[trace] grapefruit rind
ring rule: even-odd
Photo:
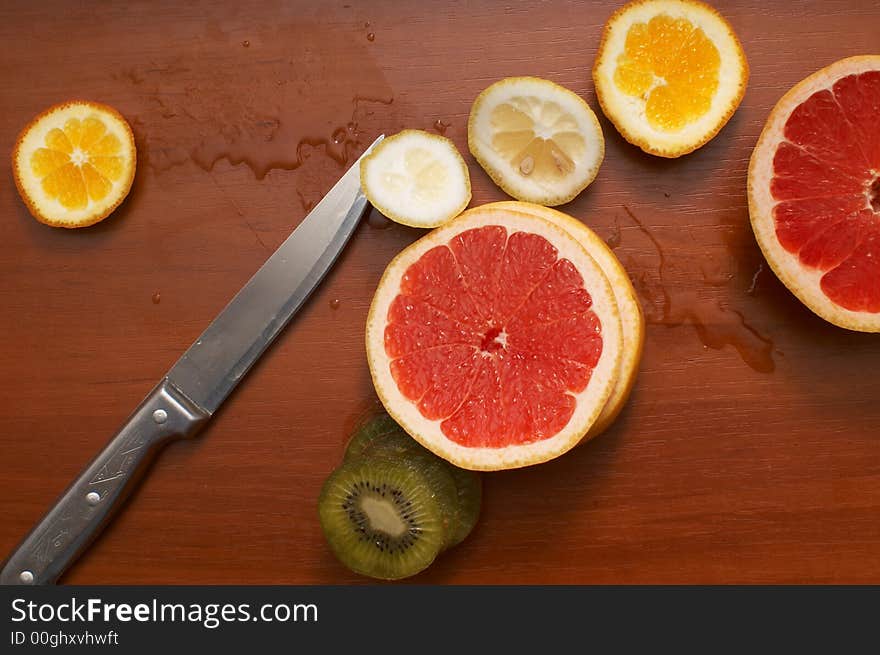
[[[769,265],[775,274],[800,301],[821,318],[839,327],[862,332],[880,332],[880,313],[851,311],[833,302],[821,289],[821,279],[827,271],[806,268],[799,260],[797,254],[791,253],[781,246],[777,238],[773,208],[778,201],[773,198],[770,190],[774,172],[774,159],[777,146],[784,138],[784,128],[792,112],[815,92],[832,87],[837,80],[846,76],[880,69],[880,55],[864,55],[842,59],[812,74],[791,88],[777,103],[769,116],[751,156],[748,174],[748,193],[750,220],[758,243]]]
[[[605,146],[601,125],[592,109],[579,95],[568,89],[546,79],[525,76],[505,78],[494,83],[482,91],[474,101],[468,118],[468,148],[480,165],[498,186],[510,196],[519,200],[549,206],[557,206],[571,201],[595,179],[604,158]],[[519,97],[539,99],[544,102],[554,102],[564,108],[577,124],[577,131],[584,140],[585,150],[575,161],[575,167],[564,183],[547,186],[525,176],[497,151],[491,143],[492,128],[491,123],[492,110],[500,104]]]
[[[714,138],[736,111],[744,95],[749,77],[749,67],[741,44],[732,27],[722,15],[712,7],[697,0],[635,0],[618,9],[605,23],[592,73],[598,100],[602,110],[625,140],[650,154],[666,158],[675,158],[691,153]],[[660,14],[686,19],[702,30],[718,49],[720,56],[719,84],[709,110],[699,118],[678,131],[669,132],[654,128],[647,120],[643,98],[628,95],[618,88],[614,79],[618,56],[623,52],[628,31],[634,23],[645,22]]]
[[[614,421],[625,406],[636,380],[643,350],[645,337],[645,322],[642,308],[629,276],[610,247],[591,229],[579,220],[560,211],[534,204],[512,201],[504,201],[481,206],[485,209],[496,208],[526,213],[549,221],[564,229],[580,243],[600,267],[611,285],[619,311],[623,338],[623,348],[618,376],[609,398],[598,417],[580,442],[583,443],[604,432]]]
[[[19,194],[33,217],[40,222],[54,227],[73,228],[87,227],[101,221],[111,214],[126,198],[132,186],[136,168],[136,148],[133,133],[127,121],[115,108],[101,103],[84,100],[71,100],[50,107],[39,114],[22,130],[13,149],[12,164],[14,181]],[[90,201],[83,209],[70,209],[63,206],[56,200],[48,197],[41,185],[41,180],[32,173],[29,160],[30,154],[44,145],[47,133],[54,128],[61,128],[68,119],[75,118],[82,120],[95,114],[102,120],[108,132],[116,136],[123,148],[123,156],[127,164],[125,174],[113,183],[113,190],[101,201]]]
[[[471,187],[467,165],[452,141],[445,137],[420,130],[408,129],[386,138],[361,160],[360,167],[361,187],[369,202],[384,215],[395,222],[412,227],[431,228],[444,224],[462,212],[471,200]],[[416,149],[433,158],[430,164],[441,168],[445,177],[439,182],[435,174],[429,182],[438,184],[443,188],[435,189],[431,198],[420,198],[414,193],[418,184],[407,164],[407,156]],[[392,176],[408,187],[403,189],[392,189],[382,181],[388,176]]]
[[[598,417],[610,396],[617,377],[622,349],[622,333],[619,314],[611,286],[598,264],[569,233],[549,221],[519,212],[478,207],[465,212],[448,224],[434,230],[398,254],[387,267],[379,283],[368,314],[365,338],[368,363],[376,392],[387,411],[414,439],[439,456],[459,467],[472,470],[502,470],[528,466],[554,459],[576,446]],[[497,224],[506,228],[509,235],[521,231],[541,235],[557,248],[559,258],[569,258],[582,276],[593,301],[592,309],[602,324],[602,351],[585,390],[577,394],[577,407],[565,427],[553,436],[536,442],[499,448],[463,446],[449,439],[440,428],[441,421],[431,421],[422,416],[416,405],[401,393],[390,372],[391,360],[384,347],[384,334],[389,308],[400,290],[402,276],[424,253],[436,246],[446,244],[456,235],[467,230]]]

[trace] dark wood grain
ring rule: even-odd
[[[7,553],[202,329],[377,133],[449,123],[447,134],[466,154],[466,119],[472,100],[487,84],[506,75],[545,76],[580,93],[598,110],[590,75],[601,27],[617,3],[387,2],[4,3],[0,9],[0,150],[9,153],[21,128],[43,108],[73,96],[115,105],[133,124],[138,146],[138,171],[131,196],[108,221],[80,232],[48,228],[32,220],[15,193],[8,157],[0,161],[0,374],[0,553]],[[549,464],[485,476],[484,515],[473,535],[415,580],[424,583],[694,583],[880,582],[880,340],[831,327],[801,306],[767,270],[749,227],[745,191],[747,161],[768,112],[783,92],[812,71],[845,56],[880,52],[880,5],[874,0],[772,1],[716,2],[740,35],[752,67],[749,91],[734,118],[708,146],[678,161],[660,161],[626,144],[602,117],[608,152],[597,181],[565,209],[613,242],[639,288],[650,321],[641,373],[629,406],[607,434]],[[169,447],[125,511],[64,580],[71,583],[332,583],[361,581],[336,562],[323,541],[315,511],[320,484],[341,457],[347,428],[374,399],[362,345],[367,306],[386,262],[419,234],[370,215],[332,273],[199,439]],[[475,204],[504,198],[468,154]]]

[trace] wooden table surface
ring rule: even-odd
[[[112,218],[78,232],[50,228],[33,221],[15,192],[8,155],[0,162],[0,374],[0,558],[10,551],[175,360],[376,135],[410,128],[445,131],[470,163],[474,205],[506,198],[466,151],[466,118],[475,95],[499,77],[528,74],[549,78],[578,92],[600,114],[590,75],[602,25],[618,3],[558,2],[260,2],[5,2],[0,9],[0,150],[9,153],[22,126],[48,105],[76,97],[108,102],[128,117],[137,138],[138,169],[131,195]],[[601,115],[608,152],[596,182],[565,208],[610,241],[638,287],[649,321],[642,371],[628,407],[607,434],[551,463],[485,476],[484,513],[472,536],[413,581],[426,583],[880,583],[880,336],[846,332],[813,316],[769,272],[749,227],[745,187],[748,158],[769,110],[786,89],[813,71],[845,56],[880,52],[880,5],[875,0],[717,1],[743,42],[751,68],[750,85],[738,113],[710,144],[681,160],[660,161],[627,144]],[[375,401],[364,353],[363,328],[371,295],[387,262],[421,232],[389,223],[371,213],[328,278],[199,438],[169,446],[119,518],[63,580],[69,583],[343,583],[363,581],[338,564],[323,541],[315,509],[321,483],[340,459],[350,425]]]

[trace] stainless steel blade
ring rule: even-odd
[[[213,414],[236,385],[302,305],[330,268],[354,231],[364,211],[367,202],[360,189],[359,159],[345,174],[245,285],[168,372],[167,379],[189,399],[208,413]],[[381,135],[360,157],[366,156],[382,139]]]

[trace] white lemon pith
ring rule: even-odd
[[[418,130],[405,130],[379,143],[361,163],[360,171],[362,188],[370,203],[391,220],[414,227],[436,227],[455,217],[468,205],[471,195],[470,182],[466,164],[451,141],[443,137]]]
[[[596,115],[576,93],[547,80],[529,77],[506,78],[495,83],[482,92],[474,102],[468,123],[468,143],[470,151],[495,182],[508,194],[518,199],[548,206],[562,204],[572,199],[594,180],[604,156],[604,139]]]

